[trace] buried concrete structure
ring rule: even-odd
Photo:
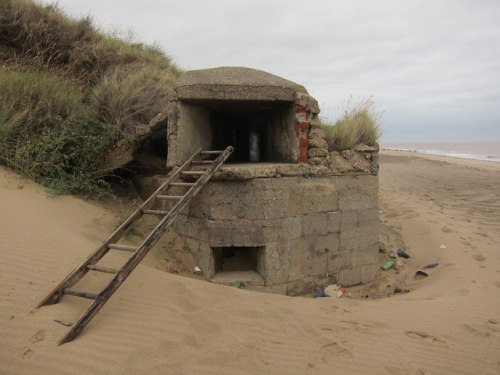
[[[168,106],[168,149],[167,166],[172,169],[181,164],[197,149],[222,149],[229,145],[235,146],[235,151],[230,160],[176,221],[174,228],[183,238],[205,276],[209,281],[229,284],[241,282],[248,288],[292,295],[308,293],[318,286],[337,283],[347,286],[371,281],[375,278],[378,246],[378,161],[376,148],[358,144],[351,150],[329,153],[318,115],[320,111],[317,101],[300,85],[262,71],[245,68],[226,67],[185,72],[172,91]]]

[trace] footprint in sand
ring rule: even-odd
[[[441,228],[441,231],[445,233],[451,233],[454,231],[449,228],[450,227],[445,226]]]
[[[468,241],[464,239],[460,242],[464,245],[470,247],[472,247],[472,243],[471,243]]]
[[[491,333],[480,329],[475,328],[468,324],[461,324],[460,327],[464,330],[476,336],[481,337],[487,337],[491,335]]]
[[[37,343],[43,341],[45,337],[45,332],[44,330],[40,330],[32,336],[30,341],[33,343]]]
[[[328,359],[339,356],[352,356],[352,353],[343,346],[340,344],[336,342],[331,342],[321,347],[320,350],[322,357],[323,362],[327,362],[329,360]]]
[[[22,356],[23,359],[28,356],[33,352],[31,349],[25,348],[24,349]]]
[[[473,257],[476,261],[480,261],[481,262],[487,259],[483,256],[484,255],[478,254],[474,255]]]
[[[408,337],[421,340],[437,346],[445,347],[449,347],[446,341],[437,337],[427,334],[421,331],[413,331],[409,330],[411,331],[405,331],[405,333]]]
[[[500,281],[495,281],[494,285],[495,283],[495,287],[496,285],[499,289],[500,287]]]

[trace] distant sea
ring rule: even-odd
[[[413,143],[385,144],[381,145],[381,148],[389,150],[411,151],[425,154],[470,159],[489,161],[500,162],[500,142],[481,142],[477,143]]]

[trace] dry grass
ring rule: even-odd
[[[338,151],[352,148],[355,145],[360,143],[372,146],[376,145],[381,133],[379,121],[381,115],[376,111],[375,104],[372,98],[361,100],[361,102],[354,106],[349,105],[341,119],[337,120],[334,124],[324,124],[323,128],[325,132],[328,145],[330,151]]]
[[[47,186],[60,193],[89,192],[99,190],[103,185],[98,172],[100,166],[97,162],[113,143],[116,137],[115,129],[90,117],[88,106],[84,105],[82,93],[72,85],[62,82],[53,77],[35,72],[7,72],[0,75],[0,162],[21,174]]]
[[[57,6],[42,6],[27,0],[1,0],[0,5],[0,112],[0,162],[27,176],[59,191],[87,191],[103,184],[98,177],[102,162],[116,140],[134,138],[134,128],[147,126],[158,113],[165,111],[167,91],[181,72],[158,47],[124,41],[113,35],[106,35],[96,30],[90,18],[72,19],[63,14]]]
[[[106,75],[91,91],[90,102],[95,111],[96,118],[113,125],[125,133],[133,127],[142,124],[147,124],[155,115],[164,110],[167,99],[167,88],[171,86],[174,78],[170,73],[157,76],[152,72],[150,67],[139,67],[129,66],[116,68],[113,72]]]

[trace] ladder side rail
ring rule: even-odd
[[[200,148],[176,171],[144,202],[141,206],[106,239],[100,247],[91,254],[64,279],[35,307],[38,308],[47,305],[58,303],[64,294],[63,291],[65,288],[69,288],[76,284],[88,271],[87,266],[95,264],[109,251],[108,245],[116,242],[124,235],[137,220],[141,218],[144,213],[144,209],[153,202],[156,196],[168,185],[179,176],[183,170],[190,166],[191,162],[201,153],[202,149]]]
[[[214,162],[207,170],[206,172],[161,221],[151,233],[143,242],[132,256],[118,272],[107,286],[97,297],[85,312],[79,318],[69,331],[59,342],[60,345],[73,340],[103,306],[105,302],[109,299],[156,243],[167,228],[171,225],[178,215],[187,205],[190,201],[203,187],[231,154],[235,148],[229,146]]]

